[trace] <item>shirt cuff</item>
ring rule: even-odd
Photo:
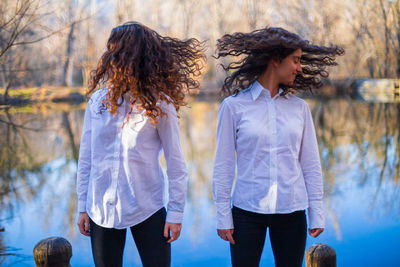
[[[308,211],[309,229],[321,228],[325,228],[325,219],[324,212],[322,206],[322,201],[310,201]]]
[[[223,214],[219,212],[217,212],[217,229],[234,229],[232,214],[231,209],[229,209],[229,211],[225,214]]]
[[[84,201],[78,201],[78,212],[87,212],[86,209],[86,202]]]
[[[183,220],[183,212],[173,211],[167,211],[167,213],[166,222],[173,223],[177,223],[181,224]]]

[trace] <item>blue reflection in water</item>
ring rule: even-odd
[[[319,135],[322,162],[325,176],[325,206],[327,221],[325,232],[316,239],[308,236],[307,247],[315,243],[325,243],[336,249],[338,266],[400,266],[400,260],[397,254],[400,246],[400,192],[399,181],[393,178],[399,161],[398,146],[398,132],[394,135],[381,135],[376,141],[360,139],[358,143],[353,141],[338,143],[331,147],[332,139],[325,139]],[[41,166],[39,171],[28,172],[25,180],[15,179],[15,186],[18,190],[18,202],[14,206],[14,215],[11,219],[0,221],[6,230],[1,236],[5,245],[21,249],[19,253],[29,258],[9,256],[1,266],[33,266],[32,250],[37,242],[50,236],[63,236],[71,242],[73,249],[72,266],[93,266],[89,238],[79,234],[76,225],[75,198],[75,179],[77,165],[65,148],[65,137],[56,137],[53,145],[64,151],[64,155],[59,155]],[[212,165],[214,155],[217,103],[203,104],[201,108],[195,104],[182,115],[182,145],[184,149],[190,176],[188,197],[181,236],[172,246],[172,266],[230,266],[229,244],[217,236],[215,228],[215,212],[210,192]],[[140,259],[131,236],[128,231],[124,257],[125,266],[141,266]],[[267,239],[261,261],[261,266],[274,266],[272,251]],[[73,116],[82,117],[82,110]],[[32,189],[37,190],[34,195]],[[39,138],[47,138],[43,135]],[[386,167],[382,170],[384,163]]]

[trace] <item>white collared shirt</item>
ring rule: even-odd
[[[263,214],[288,213],[308,208],[309,228],[324,228],[324,217],[322,204],[323,194],[323,181],[317,141],[311,114],[307,104],[304,100],[290,94],[280,96],[282,89],[272,99],[268,90],[264,88],[256,81],[248,89],[241,91],[238,95],[227,97],[221,104],[218,114],[217,139],[215,162],[213,174],[213,194],[216,206],[218,229],[234,229],[231,210],[231,204],[242,209]],[[234,192],[231,198],[236,164],[237,174]]]
[[[78,212],[87,212],[90,218],[98,225],[109,228],[126,228],[142,222],[164,206],[164,175],[159,162],[159,158],[163,149],[167,165],[168,186],[169,200],[167,206],[167,222],[182,223],[187,186],[187,171],[181,148],[177,115],[174,106],[162,102],[161,107],[167,115],[159,118],[160,123],[154,126],[148,118],[144,115],[144,111],[135,107],[127,123],[123,126],[130,109],[128,97],[117,110],[117,114],[113,115],[107,111],[102,102],[107,92],[107,88],[95,92],[89,101],[86,109],[81,141],[77,177]]]

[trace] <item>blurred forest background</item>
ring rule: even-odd
[[[400,236],[400,93],[399,89],[400,67],[400,0],[113,0],[0,0],[0,266],[7,266],[24,261],[33,264],[32,249],[39,240],[54,235],[67,236],[75,249],[72,266],[91,266],[89,241],[81,237],[76,229],[76,210],[75,183],[80,141],[86,102],[83,95],[91,73],[105,49],[107,39],[113,27],[132,20],[140,22],[162,34],[183,39],[193,37],[206,41],[207,62],[201,82],[201,89],[206,95],[217,91],[226,74],[218,65],[223,62],[214,58],[216,40],[226,33],[247,32],[267,26],[283,27],[298,34],[316,44],[344,46],[346,55],[338,58],[339,67],[329,69],[332,85],[351,85],[364,78],[370,78],[369,84],[358,86],[366,92],[360,102],[351,97],[320,97],[306,99],[313,115],[321,156],[325,187],[325,207],[329,224],[323,238],[318,240],[336,248],[339,266],[399,266],[396,247]],[[219,101],[216,96],[190,99],[189,108],[182,109],[180,122],[182,146],[189,172],[187,215],[178,258],[187,264],[204,259],[202,266],[223,266],[217,261],[230,262],[214,229],[215,212],[212,203],[211,182]],[[380,97],[381,91],[391,97]]]
[[[1,0],[0,5],[0,86],[4,91],[3,97],[6,98],[11,89],[25,87],[58,86],[72,86],[85,87],[91,72],[105,48],[106,41],[112,28],[127,21],[138,21],[156,30],[161,34],[181,38],[195,37],[201,40],[207,40],[207,66],[203,77],[204,87],[212,87],[219,84],[225,75],[224,71],[217,65],[221,62],[211,57],[215,51],[216,40],[224,34],[239,31],[247,32],[267,25],[282,27],[295,32],[312,42],[324,45],[336,44],[346,48],[346,56],[338,58],[340,67],[331,69],[331,79],[352,79],[361,77],[374,78],[393,78],[400,77],[400,0],[234,0],[121,0],[117,1],[105,0],[62,0],[58,1],[40,0]]]

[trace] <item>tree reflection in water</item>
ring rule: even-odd
[[[18,210],[19,206],[29,205],[33,200],[45,198],[43,209],[43,227],[49,224],[48,218],[54,218],[54,214],[62,214],[56,219],[61,221],[66,233],[70,237],[78,234],[75,225],[76,208],[75,185],[77,162],[79,151],[79,145],[84,113],[83,106],[76,110],[68,106],[59,111],[29,113],[6,110],[0,110],[0,176],[0,219],[12,217]],[[380,210],[399,215],[400,209],[399,205],[400,137],[400,104],[358,102],[347,99],[307,99],[313,115],[318,138],[325,182],[325,203],[328,214],[336,230],[337,238],[341,238],[338,215],[331,197],[340,194],[340,187],[349,177],[349,170],[355,170],[357,177],[351,177],[360,187],[367,186],[373,182],[375,186],[373,194],[369,196],[371,211]],[[188,108],[182,108],[180,121],[182,145],[189,172],[188,211],[192,216],[191,223],[184,227],[189,230],[191,241],[195,243],[207,238],[201,234],[200,228],[210,224],[209,218],[215,217],[211,191],[211,182],[214,156],[217,119],[219,101],[191,101]],[[210,215],[204,217],[204,212]]]
[[[375,209],[380,196],[385,203],[379,204],[379,210],[383,210],[387,213],[400,213],[400,208],[398,204],[400,197],[398,190],[400,162],[399,130],[400,124],[400,103],[370,103],[355,101],[348,99],[334,99],[330,100],[310,99],[308,101],[313,115],[320,147],[325,184],[325,200],[326,208],[334,224],[338,238],[340,238],[340,230],[337,217],[332,209],[335,204],[330,202],[330,196],[337,193],[337,185],[344,182],[343,177],[349,178],[344,174],[351,169],[357,169],[357,177],[353,177],[360,187],[373,180],[376,184],[375,193],[371,197],[370,209],[372,213]],[[391,192],[386,191],[381,195],[381,185],[386,182]]]
[[[66,171],[66,166],[72,161],[77,164],[78,149],[75,134],[80,135],[80,129],[82,122],[82,112],[72,112],[76,116],[72,121],[68,112],[51,114],[15,112],[5,109],[0,112],[0,135],[0,173],[1,177],[0,184],[0,222],[13,220],[15,211],[18,215],[19,206],[27,205],[43,194],[43,189],[47,186],[47,179],[49,175],[49,170],[45,165],[59,158],[63,158],[65,163],[59,167],[57,176],[61,178]],[[71,174],[70,188],[66,189],[66,196],[59,197],[70,199],[66,215],[67,219],[67,229],[71,232],[73,223],[76,204],[74,193],[74,174]],[[18,253],[18,249],[10,247],[3,246],[0,256],[16,256],[14,263],[25,260],[26,256]],[[51,218],[51,214],[58,208],[56,201],[47,201],[48,206],[43,208],[43,218]],[[50,223],[45,220],[45,224]]]

